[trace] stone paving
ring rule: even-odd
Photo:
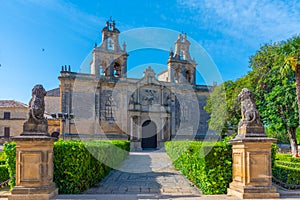
[[[85,194],[169,194],[188,195],[196,197],[200,195],[200,191],[179,172],[180,171],[175,170],[168,155],[163,151],[154,151],[132,152],[130,154],[117,170],[112,171],[99,185],[88,190]]]
[[[77,195],[59,195],[51,199],[53,200],[130,200],[144,200],[148,199],[175,200],[239,200],[239,198],[225,195],[201,195],[200,191],[178,171],[174,169],[170,159],[163,149],[158,151],[131,152],[127,158],[117,169],[112,171],[103,181],[88,190],[85,194]],[[294,198],[285,197],[285,200],[290,200],[299,199],[299,196]]]

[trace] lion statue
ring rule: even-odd
[[[238,96],[238,100],[241,101],[241,111],[242,119],[239,123],[239,127],[245,124],[245,125],[249,124],[250,125],[261,125],[260,116],[257,110],[255,102],[254,102],[252,93],[249,89],[245,88],[244,87]]]
[[[44,97],[46,94],[47,93],[45,89],[44,89],[42,85],[38,84],[37,86],[36,84],[32,90],[32,97],[30,101],[29,102],[29,119],[32,119],[36,121],[39,120],[44,120],[44,114],[45,108]]]

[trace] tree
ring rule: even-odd
[[[285,42],[279,42],[281,43],[267,44],[261,47],[259,51],[257,51],[255,55],[250,58],[250,66],[253,70],[250,72],[252,79],[252,83],[256,83],[255,91],[256,97],[256,102],[262,119],[265,126],[272,127],[277,127],[281,131],[285,129],[289,136],[293,156],[296,156],[298,151],[296,137],[296,129],[299,123],[299,119],[297,110],[297,100],[295,90],[295,76],[291,69],[286,67],[287,63],[284,62],[286,53],[287,51],[282,49],[287,48]],[[284,77],[282,74],[284,70]]]
[[[226,96],[225,92],[224,83],[220,85],[215,87],[214,88],[210,96],[207,101],[207,103],[205,107],[205,110],[210,114],[209,125],[209,130],[214,131],[220,136],[223,136],[227,129],[226,122]]]
[[[295,81],[295,88],[297,97],[298,117],[300,120],[300,37],[298,36],[297,36],[290,39],[285,42],[282,42],[281,47],[278,52],[278,61],[276,65],[279,69],[282,76],[284,79],[292,70]],[[291,134],[289,133],[293,156],[298,156],[298,149],[296,136],[296,132]]]
[[[278,65],[280,68],[282,76],[286,76],[289,71],[292,70],[295,72],[296,88],[297,99],[298,105],[298,110],[299,120],[300,118],[300,36],[297,36],[283,43],[282,47],[279,52],[279,61]],[[283,62],[283,66],[281,68],[281,66]]]
[[[241,90],[246,87],[252,91],[263,123],[268,128],[278,130],[278,134],[288,134],[291,146],[293,156],[297,155],[298,149],[296,135],[296,130],[299,125],[300,113],[300,37],[295,37],[288,41],[262,45],[254,55],[250,57],[249,66],[252,70],[243,77],[234,81],[227,81],[222,84],[219,89],[217,86],[213,91],[205,108],[209,114],[211,112],[210,126],[218,130],[220,134],[224,134],[230,127],[235,131],[237,131],[237,124],[241,118],[240,113],[240,105],[236,99]],[[217,115],[217,113],[224,113],[225,110],[225,118]],[[224,102],[224,95],[226,100]],[[218,100],[218,94],[220,98]]]
[[[230,129],[235,133],[237,133],[237,125],[241,118],[240,104],[237,99],[238,94],[240,93],[242,89],[246,87],[251,89],[250,80],[248,76],[243,76],[245,77],[240,78],[235,81],[227,81],[218,86],[214,88],[207,102],[205,109],[210,115],[209,128],[219,133],[219,135],[224,136],[226,132]]]

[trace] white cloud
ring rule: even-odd
[[[286,39],[300,32],[300,5],[299,1],[261,0],[254,0],[250,1],[246,0],[198,0],[178,0],[178,4],[184,8],[188,9],[194,15],[188,16],[186,20],[192,20],[200,26],[204,26],[205,28],[214,30],[226,36],[230,36],[239,39],[244,39],[249,41],[250,44],[253,41],[269,42],[271,40],[275,41]]]

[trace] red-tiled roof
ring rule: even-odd
[[[0,107],[13,108],[26,108],[29,106],[25,104],[14,100],[0,100]]]
[[[60,95],[60,88],[56,88],[48,91],[47,92],[46,96],[52,96],[59,97]]]

